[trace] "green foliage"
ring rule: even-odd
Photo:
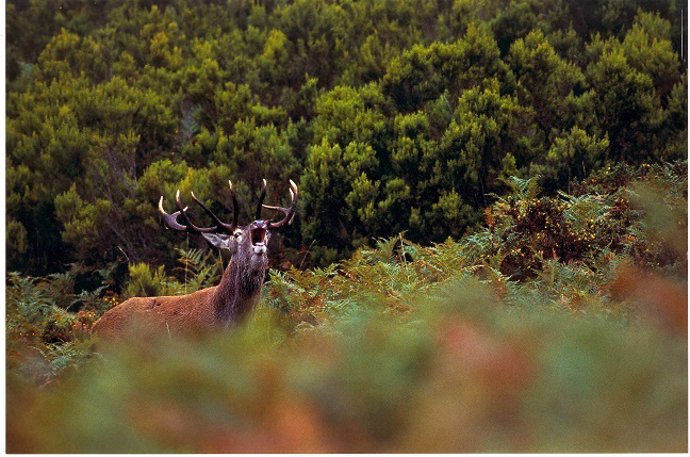
[[[574,126],[564,137],[557,137],[546,155],[550,167],[545,170],[557,175],[544,177],[548,180],[550,178],[557,183],[554,187],[561,188],[567,187],[574,178],[582,179],[588,176],[592,170],[599,168],[602,157],[605,157],[609,143],[607,138],[600,139],[590,136],[584,131]]]
[[[75,275],[68,273],[41,280],[12,275],[8,295],[9,338],[8,343],[8,449],[13,451],[70,452],[264,452],[392,452],[549,452],[680,451],[687,446],[687,163],[634,167],[621,165],[574,184],[571,194],[540,198],[536,179],[509,178],[505,184],[513,191],[486,211],[486,226],[472,235],[426,247],[399,236],[378,240],[375,248],[362,247],[349,259],[322,269],[272,271],[259,308],[246,325],[193,340],[151,340],[148,345],[126,344],[103,348],[97,358],[90,355],[90,340],[73,324],[74,337],[46,342],[48,335],[86,316],[65,309],[74,298]],[[128,292],[179,293],[213,284],[220,268],[206,253],[180,249],[177,279],[145,264],[131,265]],[[102,303],[117,302],[111,291],[98,299]],[[42,328],[42,337],[27,333]],[[604,417],[608,433],[600,433]]]
[[[503,194],[507,176],[542,176],[542,185],[551,194],[611,162],[642,163],[686,157],[687,80],[678,55],[678,6],[673,2],[607,1],[592,5],[559,1],[484,1],[327,2],[312,0],[263,4],[210,2],[68,1],[55,8],[47,1],[8,3],[7,201],[10,226],[9,268],[37,274],[64,270],[64,264],[76,260],[97,268],[114,261],[146,262],[154,258],[173,264],[174,243],[159,236],[154,205],[160,194],[170,199],[176,189],[193,190],[222,215],[228,215],[226,179],[233,179],[246,219],[263,177],[282,189],[288,179],[301,180],[303,210],[285,245],[291,249],[310,245],[312,265],[344,257],[357,247],[405,230],[412,240],[425,243],[461,235],[477,223],[491,193]],[[333,148],[327,159],[323,148]]]
[[[405,52],[397,59],[393,59],[382,79],[382,89],[385,94],[390,96],[401,111],[406,112],[436,98],[446,90],[455,95],[462,89],[466,89],[482,84],[484,80],[505,73],[505,65],[501,60],[495,42],[486,30],[471,24],[468,28],[464,38],[452,44],[434,43],[427,47],[418,45]]]
[[[9,249],[7,255],[7,263],[10,265],[15,265],[19,264],[28,249],[27,242],[27,231],[21,222],[11,219],[7,221],[6,230],[6,245]]]
[[[57,275],[47,278],[33,278],[10,274],[7,287],[7,310],[6,333],[8,369],[16,376],[25,381],[41,385],[51,383],[67,369],[78,367],[89,359],[89,343],[85,336],[84,330],[89,328],[96,316],[96,310],[101,311],[95,303],[87,301],[88,294],[74,294],[73,276],[67,274]],[[78,312],[69,309],[82,304],[82,309]]]
[[[155,296],[184,294],[214,285],[218,280],[222,271],[221,259],[219,258],[217,263],[212,261],[213,253],[191,248],[193,249],[177,249],[179,256],[177,260],[179,264],[175,269],[176,277],[167,275],[162,264],[155,268],[145,263],[129,264],[129,278],[122,294],[124,298],[139,296]]]
[[[176,287],[178,293],[182,288],[182,293],[187,293],[187,291],[194,291],[217,284],[224,267],[221,256],[214,260],[214,255],[208,251],[196,249],[176,249],[179,255],[178,262],[180,264],[176,269],[177,276],[184,279],[182,283]]]
[[[129,274],[130,280],[124,292],[125,297],[140,296],[153,296],[170,295],[164,284],[166,277],[162,265],[152,271],[148,264],[142,263],[129,265]]]
[[[180,280],[166,274],[163,266],[152,268],[144,263],[130,264],[126,285],[119,295],[113,287],[116,264],[95,272],[90,280],[83,275],[90,269],[74,264],[70,271],[41,278],[26,277],[15,273],[9,273],[7,292],[7,346],[8,368],[22,380],[36,384],[47,385],[64,376],[68,370],[78,369],[91,359],[92,343],[90,332],[91,326],[103,312],[131,296],[176,295],[210,286],[218,282],[222,265],[212,261],[212,254],[198,249],[179,250],[178,266],[175,271]],[[94,288],[89,282],[97,284]]]
[[[532,107],[535,115],[534,121],[540,130],[537,144],[550,142],[556,130],[567,130],[578,122],[586,126],[590,125],[581,117],[589,101],[583,94],[587,84],[584,76],[578,65],[560,57],[541,31],[535,30],[522,39],[516,40],[511,47],[507,58],[516,79],[516,88],[520,103]]]
[[[60,287],[53,288],[47,287],[36,279],[23,277],[12,273],[9,278],[8,301],[13,306],[8,314],[14,318],[8,324],[9,328],[19,336],[39,335],[43,336],[51,323],[55,322],[61,328],[69,327],[71,316],[65,312],[64,308],[58,305],[58,300],[65,300],[60,295]]]

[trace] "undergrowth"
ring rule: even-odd
[[[426,247],[406,240],[403,234],[360,249],[350,259],[323,269],[271,271],[260,306],[249,323],[236,330],[189,341],[163,341],[141,347],[129,344],[92,353],[88,327],[101,313],[127,296],[185,293],[215,283],[221,270],[219,261],[199,251],[180,251],[180,266],[171,274],[146,264],[130,265],[128,284],[118,293],[104,272],[98,289],[77,292],[70,274],[31,279],[12,273],[8,279],[8,450],[30,452],[621,452],[687,451],[687,163],[631,167],[622,165],[600,172],[554,197],[540,196],[537,182],[511,178],[512,194],[500,198],[485,212],[485,227],[460,239]]]

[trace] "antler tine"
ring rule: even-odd
[[[163,207],[163,201],[165,197],[161,196],[159,201],[158,208],[161,213],[163,218],[162,221],[163,224],[166,229],[172,229],[182,231],[187,231],[187,227],[178,223],[176,218],[180,215],[180,211],[174,212],[172,215],[166,212]]]
[[[259,220],[261,216],[261,211],[266,194],[267,183],[266,178],[262,179],[262,187],[261,192],[258,203],[256,213],[255,220]]]
[[[299,194],[297,185],[290,179],[290,186],[289,190],[291,197],[292,205],[288,208],[275,206],[263,205],[262,206],[267,209],[284,213],[284,218],[276,222],[268,222],[269,229],[276,229],[291,224],[296,212],[298,197]]]
[[[228,180],[231,197],[233,206],[233,227],[237,227],[238,225],[239,213],[239,207],[237,199],[235,194],[231,180]]]
[[[178,189],[176,193],[176,202],[179,212],[183,219],[186,223],[186,231],[190,232],[207,233],[217,232],[218,231],[216,227],[212,227],[206,228],[202,227],[198,227],[193,224],[186,213],[187,207],[183,207],[183,205],[180,199],[180,190]]]
[[[236,227],[236,223],[235,225],[228,224],[223,222],[205,205],[195,196],[193,192],[190,192],[193,199],[198,205],[202,207],[207,214],[209,214],[216,224],[216,228],[220,231],[225,231],[231,235]]]

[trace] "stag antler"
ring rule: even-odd
[[[260,196],[258,202],[256,211],[255,220],[259,220],[261,216],[261,211],[266,194],[267,183],[266,179],[262,179],[262,186]]]
[[[223,230],[228,233],[232,234],[238,223],[238,205],[237,200],[234,193],[231,180],[228,181],[233,204],[233,222],[230,224],[222,222],[216,215],[195,196],[193,192],[190,193],[195,202],[205,210],[209,214],[216,224],[216,228]]]
[[[195,202],[208,214],[209,214],[216,224],[215,227],[199,227],[192,223],[187,213],[188,207],[183,205],[180,199],[180,192],[178,188],[176,194],[176,203],[178,210],[172,214],[168,214],[163,207],[163,195],[159,201],[159,210],[162,214],[164,226],[171,229],[193,233],[223,233],[232,234],[237,225],[239,208],[233,189],[231,181],[228,181],[233,204],[233,222],[229,224],[221,221],[218,217],[191,192],[191,195]],[[176,219],[181,216],[186,225],[179,224]]]
[[[262,191],[262,197],[259,202],[260,206],[257,212],[260,212],[261,207],[271,210],[284,213],[284,217],[280,220],[276,222],[268,222],[268,228],[273,230],[291,224],[296,212],[298,197],[298,186],[290,179],[290,186],[289,190],[291,197],[292,204],[289,208],[265,205],[263,203],[263,198],[265,195],[265,179],[264,182],[264,191]]]
[[[164,197],[162,195],[159,201],[158,208],[162,215],[162,225],[167,229],[172,229],[182,231],[187,231],[187,227],[178,223],[176,218],[181,214],[180,211],[174,212],[172,215],[166,212],[163,207],[163,201]]]
[[[175,199],[178,210],[170,215],[163,209],[163,195],[160,199],[158,207],[162,215],[163,225],[167,228],[185,232],[206,235],[214,234],[219,235],[225,234],[232,235],[238,226],[239,206],[233,189],[232,182],[228,180],[233,206],[233,216],[232,223],[226,223],[222,221],[200,200],[191,191],[191,198],[216,222],[214,227],[199,227],[194,224],[187,213],[188,207],[181,202],[179,189],[177,190]],[[260,220],[262,207],[263,208],[283,213],[284,217],[277,222],[267,221],[267,229],[277,229],[292,223],[296,212],[298,197],[298,188],[294,181],[289,180],[290,185],[289,189],[292,205],[288,208],[262,204],[266,196],[267,182],[263,178],[261,191],[256,211],[256,220]],[[177,221],[180,216],[184,224]]]

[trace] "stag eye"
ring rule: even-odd
[[[267,230],[263,228],[255,228],[251,230],[251,241],[253,245],[256,245],[265,244]]]

